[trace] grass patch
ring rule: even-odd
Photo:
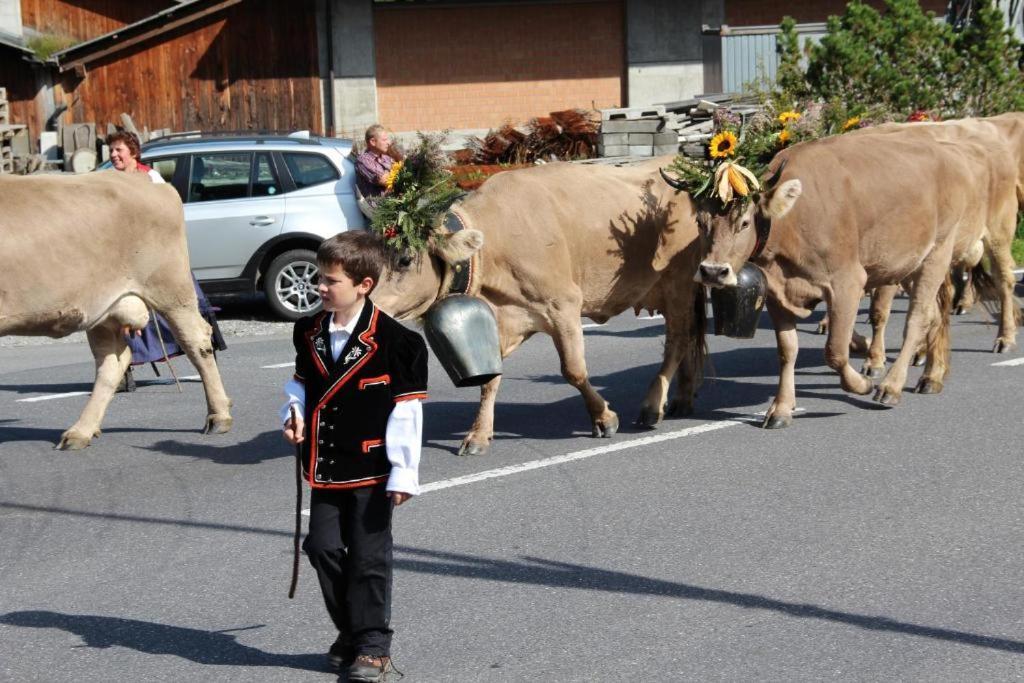
[[[1016,264],[1020,265],[1024,265],[1024,212],[1018,215],[1018,223],[1012,247],[1012,255]]]
[[[37,35],[28,39],[27,43],[27,47],[33,51],[39,60],[45,61],[51,57],[54,53],[59,52],[75,44],[77,41],[73,38],[63,35],[46,33]]]

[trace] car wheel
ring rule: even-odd
[[[317,289],[318,271],[315,252],[311,250],[297,249],[282,253],[272,260],[263,278],[264,288],[270,307],[276,315],[287,320],[294,320],[319,312],[323,306]]]

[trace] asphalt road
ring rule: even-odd
[[[824,363],[813,320],[801,324],[797,416],[791,429],[767,432],[755,426],[775,389],[777,362],[767,319],[753,341],[709,337],[714,368],[691,418],[667,420],[657,431],[629,427],[660,355],[662,323],[625,316],[586,329],[588,361],[595,384],[621,415],[624,429],[612,439],[593,439],[581,399],[560,377],[551,341],[537,336],[506,361],[494,447],[488,456],[461,459],[454,453],[475,412],[476,391],[455,389],[434,363],[421,476],[430,490],[396,511],[395,662],[409,681],[623,681],[1016,680],[1024,677],[1024,512],[1021,507],[1024,354],[991,355],[994,328],[980,312],[954,321],[952,373],[941,396],[905,394],[901,406],[889,409],[843,393]],[[84,404],[85,395],[31,399],[90,390],[93,367],[82,344],[0,348],[0,679],[12,681],[329,681],[322,654],[334,637],[311,569],[304,563],[297,597],[287,600],[294,498],[291,450],[279,437],[276,413],[289,368],[292,353],[287,335],[232,340],[219,362],[234,406],[235,430],[210,438],[197,433],[205,415],[200,384],[145,384],[134,394],[115,397],[95,445],[74,454],[51,449]],[[901,332],[901,314],[889,326],[890,359]]]

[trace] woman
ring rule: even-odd
[[[136,387],[131,366],[151,362],[156,370],[155,361],[180,355],[183,353],[175,341],[166,320],[154,313],[155,320],[151,319],[146,328],[127,340],[132,352],[132,360],[119,391],[134,391]],[[109,150],[111,164],[115,170],[127,173],[146,173],[152,182],[160,184],[166,183],[160,174],[140,161],[141,148],[137,136],[126,131],[119,131],[108,136],[106,140]],[[212,328],[212,341],[215,352],[227,349],[216,320],[215,309],[211,306],[193,276],[193,282],[198,300],[200,312]],[[167,355],[161,345],[161,336]],[[156,324],[160,325],[158,335]]]

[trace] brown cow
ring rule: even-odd
[[[779,153],[772,163],[780,182],[753,202],[727,212],[711,204],[698,211],[698,221],[707,234],[708,252],[698,271],[697,280],[716,287],[734,284],[736,271],[754,250],[758,228],[770,230],[764,251],[753,260],[764,270],[768,281],[768,307],[775,327],[781,365],[778,393],[764,418],[765,428],[789,426],[795,404],[794,372],[797,349],[795,317],[806,317],[820,300],[827,303],[830,319],[825,361],[840,374],[843,389],[861,395],[872,392],[872,382],[849,365],[849,346],[858,304],[864,289],[904,282],[912,286],[904,345],[899,356],[875,392],[875,401],[893,405],[900,400],[910,360],[920,341],[928,339],[933,349],[948,349],[948,318],[934,309],[952,261],[960,259],[982,235],[984,221],[977,216],[999,213],[999,220],[1014,220],[1017,197],[998,196],[993,168],[979,160],[984,151],[975,143],[959,141],[939,142],[914,134],[864,132],[800,144]],[[944,353],[932,352],[918,387],[922,392],[940,391],[946,368]]]
[[[99,432],[103,415],[131,359],[124,331],[140,329],[148,320],[147,306],[165,316],[177,341],[197,369],[204,383],[207,402],[206,432],[228,432],[232,423],[229,405],[214,358],[209,326],[201,316],[190,274],[182,205],[171,185],[155,185],[145,175],[103,172],[80,176],[0,177],[0,335],[17,335],[61,337],[84,329],[96,363],[97,373],[92,395],[77,422],[63,434],[57,448],[84,449]]]
[[[678,377],[672,412],[688,413],[702,378],[706,348],[704,342],[704,290],[692,281],[699,257],[698,233],[689,197],[672,192],[660,179],[657,171],[667,158],[627,167],[559,163],[499,174],[452,210],[467,229],[451,234],[443,232],[434,238],[427,257],[395,266],[374,290],[373,299],[382,309],[402,319],[419,318],[447,289],[452,277],[450,265],[472,257],[475,271],[470,292],[488,302],[497,316],[502,357],[506,357],[535,332],[551,335],[560,358],[563,377],[583,394],[595,436],[611,436],[618,428],[618,417],[589,382],[585,359],[581,315],[601,323],[629,308],[663,311],[667,337],[662,365],[641,405],[639,422],[654,427],[663,417],[673,374]],[[478,414],[461,447],[460,454],[485,453],[493,437],[493,413],[500,377],[483,386]]]

